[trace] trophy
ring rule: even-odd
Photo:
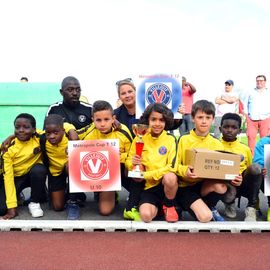
[[[146,133],[148,129],[148,125],[140,124],[133,124],[132,127],[132,129],[135,135],[139,138],[137,142],[136,143],[136,154],[140,156],[141,157],[144,145],[144,143],[142,139],[142,136]],[[143,170],[141,170],[140,165],[135,165],[133,168],[133,170],[128,172],[128,177],[139,178],[143,178]]]

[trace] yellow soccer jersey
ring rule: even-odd
[[[85,137],[93,131],[94,128],[95,130],[95,126],[94,123],[90,123],[92,124],[88,125],[85,127],[78,130],[76,130],[79,138],[79,140],[85,140]]]
[[[28,173],[34,164],[38,163],[42,163],[39,139],[35,135],[27,141],[21,141],[16,138],[12,141],[11,145],[8,149],[3,155],[4,167],[4,182],[6,195],[6,199],[7,209],[17,207],[17,201],[16,190],[14,182],[14,177],[22,176]]]
[[[216,138],[209,134],[205,137],[196,135],[195,131],[191,129],[190,134],[183,135],[180,139],[178,145],[178,164],[177,173],[180,177],[181,175],[180,185],[181,187],[191,185],[203,180],[201,178],[193,179],[186,178],[186,173],[188,169],[188,165],[184,165],[186,164],[186,149],[199,148],[203,148],[211,150],[224,150],[224,148],[221,142]]]
[[[60,143],[56,145],[52,145],[49,141],[46,140],[46,151],[49,161],[49,169],[50,173],[54,176],[60,175],[62,172],[68,160],[67,150],[68,144],[68,138],[64,135]]]
[[[246,168],[252,164],[252,155],[251,151],[249,147],[241,143],[237,140],[233,142],[227,142],[222,139],[221,141],[224,147],[224,150],[230,152],[235,153],[241,155],[240,172],[241,174],[244,170],[248,169]]]
[[[112,130],[110,133],[106,134],[101,133],[98,129],[94,128],[91,127],[90,133],[88,129],[86,137],[85,135],[83,140],[90,140],[109,139],[119,139],[120,157],[120,163],[125,163],[126,158],[131,145],[132,139],[132,137],[129,130],[125,125],[121,124],[121,129],[119,130]]]
[[[75,130],[75,128],[72,124],[66,123],[64,123],[65,134],[64,135],[61,141],[61,142],[56,145],[52,145],[47,139],[45,148],[49,161],[49,169],[50,173],[54,176],[56,176],[60,175],[63,171],[66,164],[68,160],[68,150],[67,152],[68,144],[68,139],[67,135],[68,133],[71,129]]]
[[[144,144],[142,155],[142,165],[144,165],[145,169],[144,179],[146,180],[145,189],[149,189],[150,188],[158,185],[161,181],[164,175],[169,172],[175,172],[177,164],[177,140],[173,135],[163,131],[159,137],[152,137],[150,132],[146,134],[142,137]],[[136,153],[136,141],[138,140],[138,136],[134,139],[125,165],[128,170],[132,170],[133,167],[132,162],[132,158]]]

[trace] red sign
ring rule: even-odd
[[[104,191],[112,191],[121,190],[120,156],[119,151],[119,140],[113,139],[107,140],[98,140],[76,141],[69,141],[68,145],[69,161],[69,184],[70,192],[81,192]]]

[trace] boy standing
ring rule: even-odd
[[[199,148],[204,148],[212,150],[223,150],[224,147],[218,139],[210,135],[209,131],[215,116],[215,108],[214,104],[206,100],[200,100],[192,105],[192,119],[196,127],[190,133],[185,135],[180,138],[178,146],[178,155],[179,163],[177,173],[180,177],[179,187],[177,195],[177,202],[179,203],[183,210],[188,211],[201,222],[208,222],[213,219],[215,221],[224,221],[224,219],[218,212],[215,207],[217,203],[227,191],[227,187],[224,181],[220,181],[213,179],[205,179],[199,178],[194,174],[192,166],[186,164],[186,149]]]
[[[257,200],[261,184],[262,183],[261,170],[258,164],[252,164],[252,156],[251,151],[249,147],[241,143],[237,140],[237,136],[241,131],[241,118],[238,114],[234,113],[228,113],[223,115],[221,122],[220,130],[222,134],[222,139],[221,141],[224,147],[224,150],[241,155],[242,157],[240,167],[240,174],[242,175],[243,179],[242,183],[234,180],[228,183],[228,190],[224,196],[223,201],[225,204],[225,215],[230,218],[236,218],[235,197],[239,197],[243,196],[248,199],[248,204],[245,210],[245,221],[256,221],[256,207],[255,207]]]

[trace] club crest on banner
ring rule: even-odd
[[[120,158],[119,151],[119,139],[106,139],[102,140],[68,141],[69,165],[69,188],[70,192],[107,191],[112,191],[121,190]]]
[[[182,77],[178,74],[156,74],[152,75],[139,75],[139,83],[137,88],[136,118],[139,118],[145,109],[149,104],[156,103],[162,103],[166,105],[170,109],[171,109],[174,114],[174,118],[178,119],[182,116],[178,113],[178,109],[181,104],[182,98]]]
[[[108,151],[98,151],[96,152],[80,152],[80,156],[81,164],[80,162],[81,174],[81,179],[84,180],[108,180],[109,178],[109,166],[108,155]]]

